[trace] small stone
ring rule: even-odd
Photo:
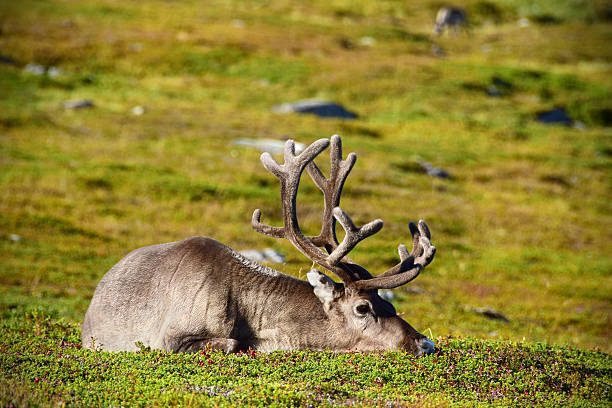
[[[370,47],[375,45],[376,44],[376,40],[372,37],[368,36],[363,36],[365,37],[361,37],[358,42],[360,44],[358,45]]]
[[[312,100],[303,100],[275,106],[271,109],[274,113],[285,114],[294,112],[304,114],[313,114],[320,117],[329,118],[356,119],[358,115],[335,103],[329,101],[310,99]]]
[[[140,116],[144,114],[146,112],[146,108],[143,106],[136,106],[131,109],[131,113],[136,116]]]
[[[512,88],[512,84],[503,79],[499,77],[496,76],[492,78],[492,81],[495,86],[496,86],[507,89],[511,89]]]
[[[91,108],[95,106],[93,102],[93,101],[85,99],[76,99],[78,100],[73,100],[67,101],[63,103],[64,108],[69,109],[76,109]]]
[[[429,163],[423,160],[419,159],[417,159],[417,161],[429,176],[434,177],[446,179],[451,179],[452,177],[450,173],[439,167],[434,167]]]
[[[264,254],[260,251],[256,250],[242,250],[244,251],[240,251],[240,254],[249,259],[256,262],[262,262],[266,259],[265,258]]]
[[[240,251],[240,254],[253,261],[258,262],[281,263],[283,264],[286,263],[286,259],[284,255],[270,248],[267,248],[262,251],[256,250],[246,250]]]
[[[496,97],[502,97],[503,95],[503,94],[497,87],[493,85],[489,85],[487,88],[487,93],[489,96]]]
[[[486,307],[482,308],[472,308],[471,310],[488,318],[496,320],[500,320],[505,322],[509,322],[509,319],[502,314],[493,309]]]
[[[395,299],[395,295],[391,290],[383,289],[384,290],[379,290],[378,293],[381,298],[389,302],[391,302]]]
[[[48,78],[49,77],[54,79],[63,75],[63,71],[56,67],[49,67],[47,71]]]
[[[43,66],[38,64],[30,63],[31,64],[27,64],[24,68],[24,72],[26,72],[35,75],[44,75],[47,69]]]
[[[517,23],[519,27],[523,27],[521,28],[528,27],[530,24],[530,20],[526,18],[520,18]]]
[[[235,139],[233,142],[234,145],[250,147],[257,149],[263,152],[268,152],[274,154],[282,153],[284,151],[285,141],[278,140],[274,139],[248,139]],[[295,141],[295,149],[297,155],[307,147],[303,144]]]
[[[286,263],[286,259],[284,255],[270,248],[265,248],[262,252],[266,260],[273,263],[282,263],[282,264]]]
[[[559,124],[567,126],[571,126],[573,123],[573,121],[566,112],[564,108],[557,108],[552,110],[541,112],[537,114],[537,119],[540,123],[549,124]]]
[[[15,242],[23,242],[24,238],[19,235],[15,234],[10,234],[8,238],[12,241]]]

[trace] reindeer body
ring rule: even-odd
[[[82,333],[83,343],[87,344],[94,340],[94,345],[106,350],[137,350],[136,341],[156,349],[176,351],[198,350],[209,339],[228,340],[228,350],[252,348],[263,350],[317,348],[315,343],[309,340],[309,325],[325,325],[326,321],[322,307],[308,282],[281,273],[251,261],[224,245],[210,238],[192,237],[182,241],[141,248],[131,252],[109,271],[100,282],[84,320]],[[301,309],[286,306],[298,301]],[[292,333],[297,323],[301,329],[300,333]],[[320,332],[316,341],[321,342]]]
[[[279,165],[266,152],[262,156],[263,165],[281,180],[281,192],[285,227],[271,227],[260,222],[261,212],[255,209],[251,224],[256,231],[279,238],[286,238],[312,260],[340,277],[343,283],[338,283],[314,268],[307,274],[307,282],[255,263],[212,238],[194,237],[177,242],[150,246],[134,250],[108,271],[97,286],[83,323],[82,342],[85,347],[114,351],[136,351],[140,344],[156,349],[181,352],[198,351],[208,344],[228,352],[236,352],[251,347],[260,351],[307,349],[406,350],[417,355],[432,353],[434,344],[398,316],[392,305],[378,296],[377,289],[398,287],[414,279],[433,258],[435,251],[429,240],[429,230],[423,221],[409,225],[413,238],[413,251],[409,254],[402,244],[398,249],[401,262],[376,278],[345,256],[358,242],[382,229],[382,221],[378,219],[358,228],[338,206],[343,184],[355,161],[354,153],[341,161],[340,137],[333,136],[330,179],[324,177],[312,160],[331,143],[326,138],[315,142],[299,155],[295,155],[293,141],[288,141],[285,150],[285,164]],[[305,167],[324,193],[325,203],[322,233],[315,237],[304,237],[298,227],[295,202],[300,177]],[[338,242],[335,233],[336,219],[346,231],[342,244]]]

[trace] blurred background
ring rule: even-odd
[[[285,273],[304,277],[311,263],[287,242],[258,235],[250,227],[251,212],[260,207],[265,223],[282,224],[278,180],[263,168],[258,155],[269,150],[280,161],[279,148],[288,138],[304,144],[341,134],[345,153],[356,152],[358,159],[345,187],[341,206],[359,225],[379,217],[385,221],[384,230],[364,241],[350,255],[375,275],[398,263],[397,244],[410,242],[408,222],[426,219],[438,250],[435,260],[418,279],[388,295],[406,320],[426,336],[453,336],[538,341],[611,351],[612,252],[611,5],[609,1],[564,0],[436,1],[114,1],[1,1],[0,7],[0,311],[3,316],[23,308],[46,308],[77,322],[81,321],[98,281],[113,264],[137,247],[199,235],[210,236]],[[298,199],[299,219],[305,234],[319,231],[323,196],[305,175]],[[316,161],[325,171],[329,166],[326,152]]]

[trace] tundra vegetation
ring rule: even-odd
[[[433,36],[433,22],[442,2],[340,1],[291,2],[282,0],[197,2],[39,1],[0,2],[0,401],[3,406],[54,405],[388,405],[609,406],[611,397],[612,179],[610,8],[606,1],[464,1],[471,27],[469,35]],[[265,209],[266,223],[282,225],[277,183],[260,165],[258,150],[231,144],[233,139],[293,139],[307,144],[335,133],[342,134],[345,152],[355,151],[360,159],[350,176],[341,202],[358,226],[382,217],[386,227],[355,248],[350,257],[372,271],[383,271],[397,263],[396,244],[409,241],[408,221],[426,219],[438,250],[435,261],[411,284],[395,290],[394,305],[403,318],[437,343],[439,351],[423,358],[404,353],[248,352],[227,355],[209,349],[189,355],[142,349],[129,353],[96,352],[79,348],[82,320],[96,285],[107,270],[133,248],[206,234],[238,250],[271,247],[287,255],[288,264],[273,267],[304,280],[311,265],[289,243],[252,232],[249,222],[253,208]],[[333,100],[359,115],[355,120],[320,119],[312,115],[274,114],[271,106],[308,98]],[[317,187],[304,177],[297,211],[306,234],[315,236],[323,204]],[[538,124],[537,113],[563,106],[576,127]],[[449,172],[450,178],[430,177],[421,168],[425,162]],[[64,102],[91,100],[72,109]]]

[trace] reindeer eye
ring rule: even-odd
[[[370,311],[370,307],[369,304],[365,303],[363,303],[356,306],[355,309],[356,314],[361,315],[363,315],[369,312]]]

